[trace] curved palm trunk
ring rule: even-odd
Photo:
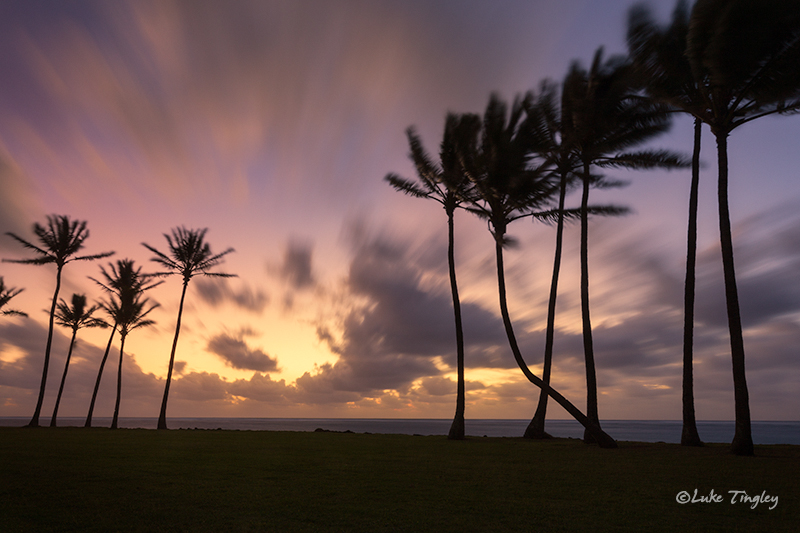
[[[745,364],[745,357],[742,327],[735,273],[731,227],[727,193],[728,183],[727,132],[715,132],[717,142],[719,175],[718,192],[720,233],[727,309],[731,348],[735,406],[735,433],[731,446],[733,452],[738,455],[754,455],[751,430],[749,406],[749,398],[746,381]]]
[[[690,193],[690,204],[688,226],[688,233],[684,307],[683,368],[682,399],[682,407],[683,423],[681,439],[681,444],[685,446],[702,446],[696,424],[693,391],[693,335],[696,265],[698,196],[699,182],[699,170],[702,122],[695,117],[694,126],[694,142],[692,162],[692,177]]]
[[[111,427],[111,429],[117,429],[118,427],[119,410],[121,397],[122,371],[123,362],[124,344],[126,337],[126,333],[121,332],[121,338],[120,353],[117,377],[117,387],[115,407]]]
[[[549,298],[546,333],[542,380],[549,385],[552,366],[552,359],[554,340],[554,326],[558,284],[562,251],[564,218],[563,213],[565,201],[567,177],[565,171],[561,177],[556,238],[556,242],[553,272]],[[538,439],[552,438],[545,431],[545,424],[548,394],[542,388],[535,414],[525,431],[523,438]]]
[[[39,420],[44,398],[52,341],[54,326],[54,318],[57,300],[61,283],[61,274],[62,266],[57,266],[56,281],[56,285],[51,306],[49,322],[48,337],[46,346],[42,377],[38,399],[34,414],[31,420],[26,427],[39,427]]]
[[[604,432],[599,425],[593,422],[563,396],[544,382],[530,371],[523,359],[514,334],[507,306],[504,273],[502,245],[502,237],[499,233],[496,239],[496,251],[498,284],[501,314],[511,349],[515,359],[518,365],[527,379],[543,390],[580,423],[584,426],[585,430],[591,434],[601,448],[616,448],[617,445],[613,438]]]
[[[599,425],[596,371],[594,358],[592,332],[589,304],[588,248],[588,201],[590,186],[590,171],[589,164],[584,161],[584,172],[582,198],[580,215],[581,221],[581,234],[580,253],[581,275],[580,285],[582,325],[587,387],[587,417],[595,424]],[[594,441],[592,434],[585,430],[584,435],[584,442],[590,443]]]
[[[65,364],[65,368],[62,377],[52,417],[50,423],[50,427],[57,427],[57,415],[69,366],[77,332],[77,329],[73,329],[73,332]]]
[[[448,209],[448,228],[449,236],[448,253],[449,271],[455,320],[457,351],[457,398],[455,415],[447,439],[456,440],[461,440],[465,438],[465,386],[464,363],[464,346],[461,311],[456,278],[454,251],[454,213],[453,209]]]
[[[184,280],[182,292],[180,301],[175,334],[172,347],[168,369],[168,373],[166,381],[165,389],[158,421],[157,429],[167,429],[166,418],[166,413],[169,391],[174,364],[174,360],[180,331],[182,312],[186,292],[189,280]]]
[[[98,373],[89,409],[84,427],[92,427],[92,422],[93,410],[94,408],[103,372],[104,366],[106,363],[110,350],[115,332],[116,332],[117,324],[115,323],[102,359]]]

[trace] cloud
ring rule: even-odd
[[[6,232],[12,232],[18,235],[25,237],[30,228],[27,221],[35,218],[39,211],[34,200],[28,184],[28,178],[13,160],[5,154],[0,142],[0,238],[0,249],[19,251],[19,244],[6,236]]]
[[[312,250],[310,246],[294,242],[290,242],[286,248],[282,265],[280,269],[281,277],[288,282],[293,289],[298,290],[308,289],[316,284],[312,271]]]
[[[800,276],[800,216],[797,210],[797,203],[789,202],[768,211],[756,214],[734,225],[734,257],[742,319],[745,328],[755,327],[779,316],[800,311],[800,286],[796,281]],[[718,327],[727,327],[727,313],[721,269],[721,257],[718,244],[698,254],[697,299],[697,315],[699,320]]]
[[[195,287],[201,299],[213,307],[217,308],[226,303],[231,303],[239,308],[255,313],[261,313],[265,308],[269,302],[269,298],[265,292],[259,289],[253,289],[245,283],[241,283],[241,288],[237,291],[231,287],[231,284],[227,278],[206,278],[196,280]]]
[[[217,355],[233,368],[263,372],[275,371],[278,368],[276,359],[270,356],[259,349],[253,349],[249,348],[241,335],[236,337],[226,333],[220,333],[211,338],[208,342],[207,346],[207,350]]]
[[[299,393],[322,397],[326,394],[336,401],[354,401],[359,397],[380,395],[381,391],[408,391],[415,381],[422,378],[434,378],[441,374],[441,366],[455,368],[455,334],[452,301],[448,283],[443,289],[424,287],[429,265],[446,271],[446,263],[421,260],[430,252],[424,248],[415,249],[386,235],[368,236],[363,227],[357,225],[348,229],[353,245],[353,255],[345,284],[345,294],[341,296],[342,313],[337,321],[318,324],[317,334],[340,358],[333,364],[324,364],[296,379]],[[463,302],[462,309],[465,335],[469,353],[476,354],[469,362],[473,365],[498,365],[497,346],[506,342],[499,318],[475,303]],[[437,252],[446,258],[446,248],[438,247]],[[509,365],[507,358],[501,366]]]
[[[2,399],[3,413],[8,416],[26,416],[32,414],[37,400],[41,378],[47,329],[32,319],[25,319],[14,322],[7,321],[0,325],[0,387],[8,396]],[[59,411],[59,417],[76,416],[86,416],[104,350],[86,341],[79,332],[78,339],[75,345]],[[137,363],[135,354],[126,349],[123,360],[121,416],[155,416],[163,389],[163,380],[150,373],[145,373]],[[58,385],[63,371],[70,338],[58,327],[54,332],[45,398],[42,410],[42,417],[48,417],[52,413]],[[120,348],[113,346],[106,363],[94,414],[97,418],[113,415],[116,391],[116,375]]]

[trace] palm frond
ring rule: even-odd
[[[109,252],[105,252],[97,254],[76,257],[71,259],[70,261],[91,261],[99,259],[107,258],[115,254],[114,250]]]
[[[1,314],[4,316],[15,316],[28,317],[28,314],[24,312],[18,310],[12,309],[6,309],[8,310],[3,310]]]
[[[6,236],[7,235],[18,241],[24,247],[32,250],[44,256],[49,257],[50,255],[48,252],[11,232],[6,232]],[[3,259],[4,262],[12,262],[21,263],[27,260],[11,260]],[[50,262],[56,261],[54,257]]]
[[[423,198],[433,198],[438,200],[438,198],[432,197],[429,191],[425,191],[414,183],[396,174],[390,173],[385,176],[385,180],[394,188],[399,191],[414,197]]]
[[[593,162],[598,166],[604,168],[621,168],[637,170],[644,170],[657,168],[668,169],[691,168],[691,157],[665,150],[648,150],[644,151],[632,152],[617,154],[612,157],[598,158]]]
[[[607,205],[591,205],[587,207],[587,213],[591,216],[623,216],[631,213],[631,209],[625,206]]]

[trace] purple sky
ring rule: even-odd
[[[415,124],[430,153],[436,153],[446,112],[482,112],[492,90],[509,100],[549,77],[560,80],[574,58],[586,64],[600,44],[610,53],[623,52],[627,1],[275,1],[158,1],[0,2],[0,228],[33,240],[31,226],[53,212],[88,221],[87,253],[113,250],[154,271],[143,242],[165,250],[162,234],[179,225],[204,229],[214,252],[235,247],[219,270],[239,274],[229,281],[196,278],[189,286],[169,412],[170,416],[451,417],[454,410],[455,346],[446,259],[446,216],[437,204],[400,195],[382,180],[389,171],[413,178],[404,129]],[[679,419],[683,277],[689,172],[625,174],[629,188],[592,193],[596,200],[629,205],[634,213],[624,218],[592,221],[590,233],[591,300],[602,419]],[[730,137],[731,205],[753,419],[800,420],[800,183],[797,166],[800,117],[777,117],[749,123]],[[529,418],[539,393],[515,368],[499,319],[492,239],[481,222],[461,212],[456,217],[457,267],[466,320],[468,418]],[[701,183],[695,378],[698,419],[733,419],[733,395],[717,229],[715,145],[705,129]],[[30,416],[38,391],[55,269],[2,263],[0,272],[7,284],[27,289],[10,306],[28,312],[29,319],[5,317],[0,322],[0,416]],[[554,239],[554,228],[520,221],[509,228],[521,245],[506,254],[510,307],[527,362],[539,370]],[[157,416],[180,295],[180,280],[170,279],[149,295],[162,306],[152,314],[157,326],[132,332],[126,343],[121,416]],[[568,227],[558,307],[553,384],[580,407],[585,404],[578,293],[578,227]],[[61,416],[84,416],[108,331],[80,331],[60,411]],[[69,264],[60,297],[81,291],[93,300],[101,295],[87,276],[98,276],[98,264]],[[57,328],[43,416],[51,412],[68,345],[69,331]],[[691,151],[691,121],[683,116],[652,146]],[[112,414],[116,342],[95,415]],[[28,257],[11,238],[1,237],[0,258]],[[665,21],[674,2],[653,2],[654,11]],[[553,405],[551,415],[563,419],[567,414]]]

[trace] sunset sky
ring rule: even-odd
[[[88,222],[87,254],[116,250],[113,260],[131,258],[146,271],[158,270],[143,242],[165,251],[165,234],[175,227],[205,228],[213,252],[235,248],[218,270],[239,275],[232,279],[194,278],[187,293],[168,416],[450,418],[455,410],[455,339],[447,269],[446,215],[438,203],[402,196],[382,180],[391,171],[413,179],[404,129],[415,124],[430,154],[437,154],[446,112],[482,112],[493,90],[509,101],[549,77],[560,81],[574,59],[586,65],[599,45],[609,54],[623,52],[628,0],[356,1],[23,1],[0,2],[0,258],[31,258],[5,231],[33,240],[32,224],[57,213]],[[595,199],[630,206],[630,216],[590,222],[591,303],[602,419],[680,419],[682,309],[689,171],[619,174],[631,184],[623,189],[591,193]],[[800,420],[800,116],[761,119],[734,131],[729,141],[732,222],[743,319],[752,418],[756,420]],[[463,211],[456,214],[456,261],[465,319],[468,418],[530,418],[539,391],[521,375],[507,346],[497,302],[493,241],[484,223]],[[695,385],[698,420],[733,419],[733,390],[717,226],[715,144],[705,128],[700,198]],[[56,268],[1,263],[5,284],[26,289],[8,306],[27,312],[30,318],[0,317],[0,416],[31,416],[38,392]],[[520,220],[508,228],[520,245],[506,253],[509,303],[525,359],[539,373],[555,233],[552,227]],[[126,341],[121,416],[157,417],[180,298],[180,278],[172,277],[147,295],[161,306],[152,314],[156,326],[133,331]],[[578,226],[567,228],[557,313],[553,384],[583,410],[586,399],[580,327]],[[109,330],[81,330],[70,367],[59,416],[85,416]],[[60,297],[68,300],[75,291],[97,300],[102,294],[88,276],[97,277],[101,262],[67,264]],[[71,332],[57,326],[42,417],[51,415]],[[691,152],[691,120],[682,116],[651,146]],[[111,416],[119,345],[115,340],[94,416]],[[655,13],[665,22],[674,1],[652,2]],[[552,403],[551,417],[568,417]]]

